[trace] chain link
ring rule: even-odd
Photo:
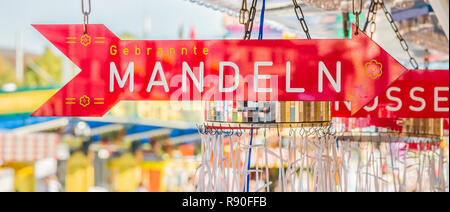
[[[298,19],[303,30],[306,35],[307,39],[311,39],[310,32],[309,34],[309,29],[304,17],[304,13],[303,13],[302,9],[298,3],[297,0],[292,0],[294,5],[294,8],[297,18]]]
[[[349,30],[349,14],[348,12],[344,12],[342,13],[343,21],[344,37],[347,38],[349,38],[350,33]]]
[[[244,25],[246,21],[249,16],[249,11],[247,7],[247,0],[242,0],[242,5],[239,16],[239,23]]]
[[[360,20],[358,19],[361,17],[359,17],[362,12],[362,0],[359,0],[359,8],[360,9],[356,10],[355,3],[356,0],[352,0],[352,10],[353,14],[355,17],[355,23],[356,21],[355,25],[356,25],[355,35],[358,35],[359,33]]]
[[[91,12],[91,0],[87,0],[87,4],[85,4],[85,0],[81,0],[81,5],[83,17],[83,29],[85,34],[87,34],[87,25],[89,22],[89,16]]]
[[[425,70],[429,70],[430,60],[429,56],[430,54],[428,47],[426,50],[425,48],[425,52],[424,65]]]
[[[418,69],[420,67],[419,66],[416,59],[413,57],[411,53],[408,45],[406,41],[403,37],[399,31],[398,27],[393,19],[392,14],[389,12],[384,3],[384,0],[379,0],[379,4],[383,10],[387,19],[400,42],[400,44],[402,48],[407,54],[409,57],[409,61],[412,66],[414,69]]]
[[[367,14],[366,21],[363,28],[363,31],[367,32],[367,28],[370,23],[370,22],[372,19],[375,2],[375,0],[371,0],[370,5],[368,10],[370,11]]]
[[[379,8],[379,4],[378,0],[373,0],[374,4],[373,3],[373,8],[370,9],[372,9],[369,15],[370,19],[368,20],[369,22],[369,28],[370,38],[372,39],[374,34],[376,30],[376,22],[377,12]]]
[[[253,29],[254,19],[256,15],[257,10],[256,8],[257,4],[257,0],[252,0],[252,4],[249,12],[248,19],[245,25],[245,31],[244,40],[250,40],[251,38],[252,31]]]

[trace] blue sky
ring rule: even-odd
[[[138,38],[153,39],[178,39],[178,34],[179,26],[183,24],[187,35],[191,25],[195,27],[197,33],[197,37],[203,39],[215,39],[219,38],[223,35],[224,31],[222,23],[223,16],[218,12],[192,4],[183,0],[92,0],[92,12],[90,16],[90,23],[104,24],[114,32],[119,35],[123,33],[130,33]],[[31,24],[82,24],[81,0],[0,0],[0,48],[15,48],[15,39],[18,31],[23,31],[25,51],[36,53],[41,53],[45,46],[51,46],[46,40],[31,27]],[[144,33],[144,24],[146,19],[151,21],[151,28],[148,33]]]

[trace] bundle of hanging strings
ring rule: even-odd
[[[256,177],[256,184],[266,184],[263,180],[262,174],[263,170],[259,168],[259,163],[256,163],[256,169],[250,170],[252,162],[260,161],[259,154],[251,155],[252,149],[261,149],[265,146],[253,144],[253,128],[249,130],[243,129],[234,129],[230,128],[226,130],[203,125],[199,127],[199,132],[201,136],[201,146],[202,156],[200,164],[196,172],[198,179],[196,186],[196,191],[203,192],[236,192],[249,191],[249,178],[252,172]],[[268,191],[268,187],[269,183],[263,187],[255,189],[254,191],[261,191],[265,189]],[[263,160],[268,164],[267,151]],[[266,168],[265,179],[268,179],[267,175],[268,173]]]
[[[448,191],[448,153],[446,159],[444,149],[440,147],[440,143],[435,141],[429,140],[416,141],[416,139],[411,139],[408,141],[397,142],[395,137],[390,139],[392,140],[383,142],[376,141],[366,142],[354,141],[348,140],[342,143],[341,154],[345,156],[342,161],[345,162],[348,177],[350,181],[355,183],[349,185],[349,191],[362,192],[438,192]]]
[[[270,191],[285,192],[335,192],[348,190],[342,179],[347,177],[345,167],[341,165],[341,157],[339,153],[335,135],[330,132],[330,126],[285,128],[269,126],[256,128],[252,126],[246,127],[221,129],[206,125],[200,126],[202,158],[196,173],[196,190],[200,192],[235,192],[239,191],[250,192]]]
[[[253,129],[250,130],[251,134],[242,129],[237,130],[233,129],[226,130],[215,128],[211,128],[204,125],[199,127],[199,132],[201,136],[201,147],[202,155],[201,162],[197,170],[198,180],[196,185],[197,191],[208,192],[227,192],[248,191],[249,187],[249,182],[246,177],[250,175],[251,170],[248,168],[250,165],[249,159],[252,160],[251,152],[251,148],[257,148],[260,146],[252,145],[253,133]],[[257,167],[255,171],[255,175],[260,176],[262,171]],[[259,178],[256,183],[261,183],[262,178]],[[255,160],[259,159],[257,156]]]
[[[289,135],[287,141],[286,171],[281,170],[280,180],[283,184],[281,191],[304,192],[333,192],[344,191],[345,188],[340,179],[343,177],[344,171],[340,165],[335,134],[330,131],[330,126],[320,126],[318,127],[302,127],[289,129]],[[284,172],[287,176],[283,176]]]
[[[342,165],[345,172],[343,180],[346,187],[345,191],[362,192],[442,192],[449,191],[449,158],[448,149],[444,146],[440,137],[428,137],[416,134],[405,135],[399,132],[366,132],[345,130],[340,129],[341,133],[337,136]]]
[[[202,158],[196,173],[196,191],[203,192],[266,192],[270,191],[281,192],[438,192],[449,191],[448,149],[442,148],[440,140],[431,138],[403,137],[397,134],[383,133],[347,136],[333,132],[331,126],[284,128],[276,127],[258,128],[252,127],[230,128],[224,129],[203,125],[198,127],[201,135]]]

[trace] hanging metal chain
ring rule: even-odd
[[[411,53],[408,45],[406,41],[403,37],[399,31],[398,27],[393,19],[392,14],[389,12],[384,3],[384,0],[378,0],[381,2],[379,3],[384,12],[387,19],[400,42],[400,44],[402,48],[407,54],[409,57],[409,61],[412,66],[414,69],[418,69],[420,67],[419,66],[416,59],[413,57]]]
[[[364,27],[364,31],[368,32],[367,31],[369,28],[370,38],[373,38],[373,36],[376,30],[376,20],[377,12],[379,8],[379,1],[377,0],[372,0],[371,5],[369,9],[369,12],[367,17],[367,21]]]
[[[370,38],[373,38],[373,36],[376,30],[376,18],[379,5],[378,3],[375,3],[374,10],[372,14],[372,18],[371,21],[369,28]],[[378,0],[374,0],[376,1]]]
[[[241,24],[245,24],[247,19],[249,16],[249,11],[247,7],[247,0],[242,0],[242,6],[240,12],[239,19],[239,23]]]
[[[427,70],[429,70],[430,60],[429,56],[430,54],[428,47],[427,49],[425,49],[424,65],[424,69]]]
[[[257,10],[256,8],[257,4],[257,0],[252,0],[252,4],[250,9],[247,22],[245,24],[245,31],[244,40],[250,40],[251,38],[252,31],[254,22],[254,19],[256,15]]]
[[[343,21],[344,37],[347,38],[349,38],[350,33],[349,30],[349,21],[350,23],[349,18],[349,14],[348,12],[344,12],[342,13]]]
[[[374,4],[375,0],[371,0],[370,5],[368,10],[370,11],[367,14],[366,21],[363,28],[363,31],[367,32],[367,28],[371,19],[372,19],[371,17],[372,15],[375,3]]]
[[[355,35],[358,35],[359,33],[358,29],[359,31],[360,22],[359,17],[362,12],[362,0],[359,0],[359,8],[360,9],[356,10],[355,3],[356,0],[352,0],[352,8],[353,12],[352,10],[354,17],[355,15],[355,23],[356,21],[355,25],[356,25]]]
[[[298,3],[297,0],[292,0],[294,5],[294,8],[297,18],[298,19],[303,30],[306,35],[307,39],[311,39],[310,32],[309,34],[309,29],[304,17],[304,13],[303,13],[302,9]]]
[[[81,0],[82,11],[83,17],[83,26],[84,34],[87,34],[87,25],[89,22],[89,16],[91,12],[91,0],[87,0],[87,4],[85,4],[85,0]]]

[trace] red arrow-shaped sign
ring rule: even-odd
[[[357,36],[347,40],[337,39],[307,40],[209,40],[187,41],[142,41],[120,40],[103,25],[87,25],[88,35],[83,34],[83,25],[34,25],[35,28],[82,70],[79,74],[31,115],[36,116],[102,116],[119,101],[130,100],[213,101],[352,101],[352,113],[355,113],[382,92],[407,70],[362,32]]]

